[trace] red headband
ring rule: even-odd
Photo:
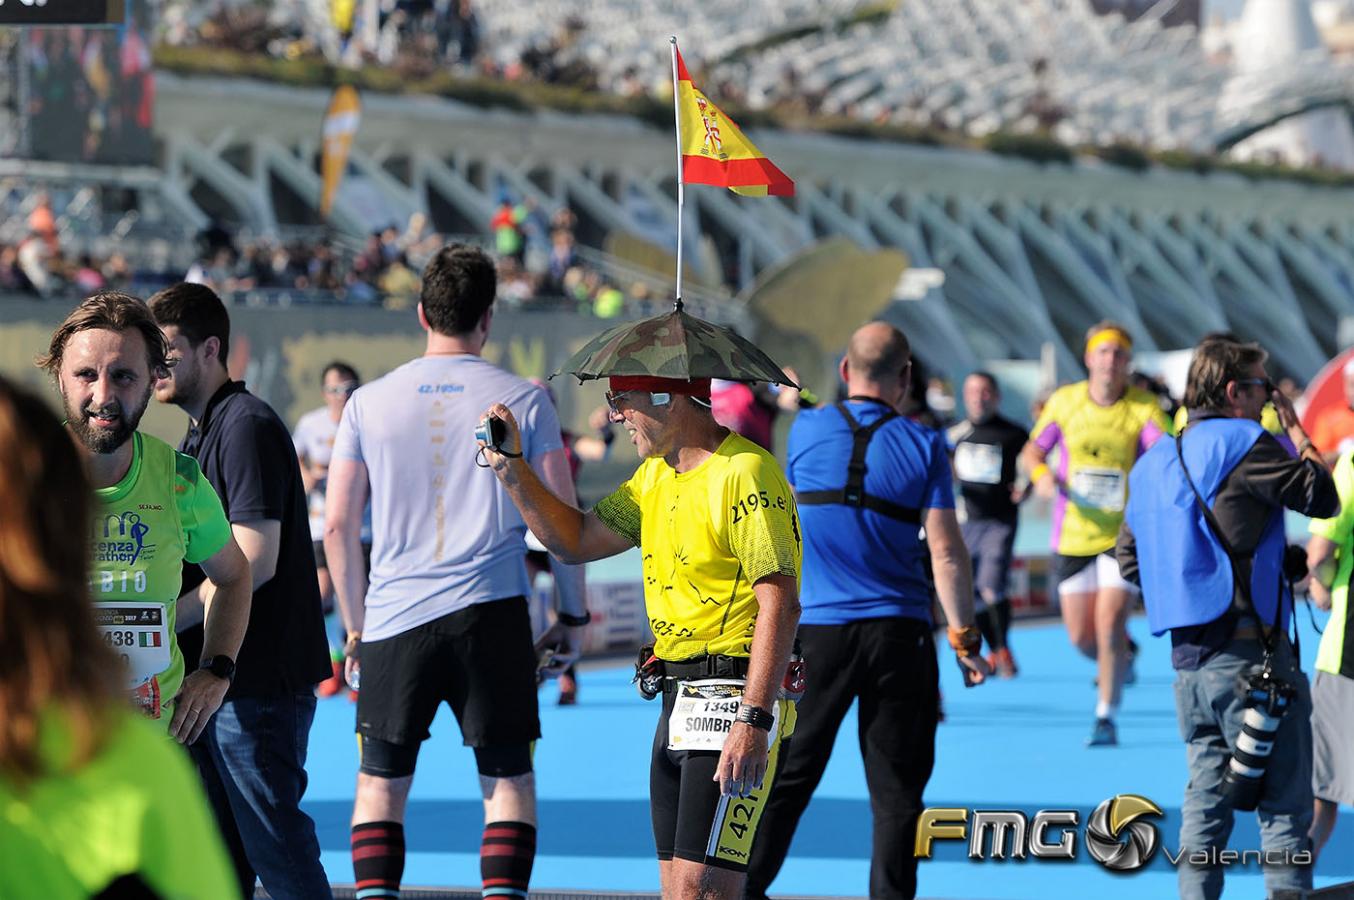
[[[610,376],[610,389],[617,392],[630,391],[641,391],[653,393],[666,393],[687,395],[700,399],[709,400],[711,393],[711,378],[693,379],[682,379],[646,376]]]

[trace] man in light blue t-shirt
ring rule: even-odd
[[[763,898],[782,865],[799,820],[825,770],[841,721],[854,701],[860,700],[860,732],[875,819],[869,897],[895,900],[916,894],[916,865],[913,842],[924,789],[932,771],[939,698],[937,656],[931,632],[932,589],[924,568],[924,554],[929,552],[937,595],[948,619],[950,640],[969,684],[981,682],[989,670],[978,652],[982,641],[974,622],[971,566],[955,514],[951,471],[944,436],[896,413],[909,385],[910,346],[901,331],[881,321],[856,330],[839,370],[850,391],[846,402],[800,413],[789,435],[786,474],[795,491],[805,540],[799,636],[809,675],[794,738],[772,791],[751,855],[746,897]]]
[[[451,244],[436,255],[424,272],[418,320],[427,333],[426,354],[356,391],[343,411],[328,471],[324,544],[348,636],[346,649],[349,683],[361,671],[356,720],[362,752],[352,827],[352,857],[359,890],[364,898],[397,897],[404,860],[403,816],[419,748],[441,701],[453,708],[466,744],[474,748],[487,814],[480,861],[486,890],[525,897],[535,852],[535,791],[530,744],[539,737],[536,661],[528,612],[523,520],[490,469],[480,466],[474,433],[483,409],[498,401],[508,406],[521,425],[524,455],[546,484],[565,501],[574,503],[574,488],[554,407],[543,390],[486,362],[480,355],[491,325],[496,283],[494,264],[480,249]],[[555,563],[560,622],[539,643],[557,648],[552,674],[569,665],[587,619],[580,569]],[[364,574],[361,544],[362,512],[369,497],[372,523],[370,582]]]

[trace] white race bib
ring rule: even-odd
[[[714,678],[679,683],[675,702],[669,721],[668,750],[694,750],[721,751],[730,729],[736,720],[737,712],[742,700],[745,683],[743,679],[727,679]],[[777,734],[781,703],[772,703],[773,722],[771,734]]]
[[[157,675],[168,669],[171,661],[170,641],[165,604],[141,602],[106,602],[95,604],[96,623],[107,645],[122,658],[127,668],[127,689],[135,690]]]
[[[1126,475],[1121,469],[1085,467],[1076,469],[1069,480],[1069,494],[1074,501],[1080,505],[1094,507],[1111,512],[1119,512],[1124,510],[1126,503]]]
[[[954,461],[956,475],[959,481],[977,484],[1000,484],[1002,469],[1002,451],[999,445],[964,442],[956,445]]]

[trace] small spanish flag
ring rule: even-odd
[[[693,84],[679,52],[676,52],[678,103],[680,114],[682,174],[684,182],[722,186],[744,196],[793,196],[795,184],[744,136],[740,129]]]

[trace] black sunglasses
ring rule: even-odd
[[[1239,379],[1235,380],[1236,385],[1255,386],[1263,386],[1266,395],[1273,393],[1277,388],[1275,384],[1269,379],[1250,378],[1248,379]]]

